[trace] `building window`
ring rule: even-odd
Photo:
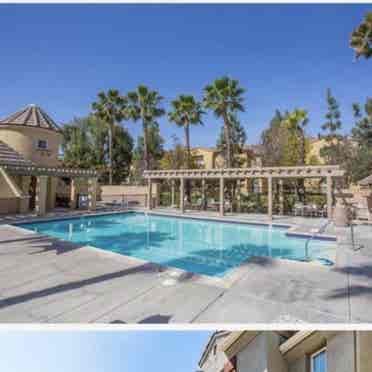
[[[217,345],[214,345],[213,350],[213,355],[216,355],[217,353]]]
[[[194,156],[193,158],[195,162],[198,167],[203,167],[205,166],[204,157],[201,155],[196,155],[198,156]]]
[[[326,352],[326,348],[324,348],[311,355],[311,372],[327,372],[327,363]]]
[[[47,140],[39,140],[41,139],[37,140],[37,148],[43,150],[49,149],[48,148],[48,144]]]

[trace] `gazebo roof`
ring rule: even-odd
[[[60,132],[60,128],[50,116],[38,106],[31,104],[11,115],[5,118],[0,120],[0,128],[2,125],[13,126],[22,126],[42,128]]]
[[[1,140],[0,142],[0,167],[2,163],[3,164],[14,165],[18,165],[29,166],[34,165],[31,161],[26,159],[20,154],[16,151],[3,142]]]

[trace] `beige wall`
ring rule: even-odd
[[[237,372],[268,372],[267,349],[266,336],[264,332],[262,332],[255,337],[248,345],[237,354]]]
[[[269,372],[288,372],[288,366],[281,353],[279,348],[281,340],[280,335],[275,332],[265,332],[266,338],[267,349],[268,369]]]
[[[19,198],[12,198],[2,199],[0,196],[0,214],[13,214],[18,212],[19,200]]]
[[[210,169],[214,168],[215,166],[215,152],[213,149],[201,148],[195,148],[191,150],[192,154],[195,159],[197,163],[201,168]]]
[[[310,372],[310,359],[311,355],[326,346],[328,372],[372,372],[372,332],[360,332],[342,331],[338,332],[330,331],[319,331],[307,336],[298,343],[291,346],[287,352],[283,355],[280,350],[280,337],[278,333],[274,332],[261,332],[251,340],[244,346],[240,347],[236,355],[237,359],[237,372]],[[286,343],[291,343],[291,339]]]
[[[240,351],[237,355],[237,372],[288,372],[288,366],[279,349],[280,341],[280,336],[275,332],[261,332]]]
[[[0,169],[0,214],[4,214],[17,213],[19,208],[21,198],[23,194],[21,190],[17,184],[17,179],[7,174],[4,169]]]
[[[0,197],[1,199],[12,198],[17,197],[17,196],[9,184],[6,179],[0,171]]]
[[[326,141],[324,139],[321,139],[317,140],[312,140],[310,141],[309,152],[308,152],[306,161],[309,161],[311,157],[315,156],[316,157],[317,157],[321,164],[324,164],[324,157],[323,159],[320,155],[320,150],[326,145]]]
[[[310,355],[325,346],[327,351],[327,368],[328,372],[368,372],[372,371],[372,332],[361,332],[341,331],[339,332],[316,332],[316,334],[306,339],[296,346],[293,350],[288,353],[293,356],[285,356],[288,362],[289,372],[310,372]]]
[[[147,194],[147,186],[114,185],[101,185],[100,188],[101,193],[102,197],[112,195],[140,195]],[[156,195],[157,189],[157,184],[153,183],[152,189],[153,195]]]
[[[357,343],[358,347],[357,358],[358,372],[372,372],[372,331],[361,331],[357,333]]]
[[[227,337],[223,335],[223,336],[218,337],[215,342],[212,346],[210,351],[202,366],[201,367],[203,371],[204,372],[220,372],[228,361],[227,357],[223,351],[223,345]],[[215,344],[217,348],[215,353],[213,352],[213,348]]]
[[[307,355],[302,355],[297,359],[290,363],[289,362],[288,368],[289,372],[309,372],[307,366],[308,366],[307,362]]]
[[[356,372],[354,368],[354,336],[353,332],[339,332],[333,337],[327,340],[327,366],[329,372]]]
[[[148,190],[147,186],[137,186],[115,185],[100,185],[98,192],[98,200],[106,202],[116,202],[121,203],[124,197],[125,202],[129,203],[133,206],[143,206],[143,207],[147,205],[147,196]],[[159,197],[158,193],[160,189],[156,183],[154,182],[152,186],[153,203],[156,204]]]
[[[218,168],[224,168],[225,164],[224,156],[212,148],[192,148],[192,153],[196,160],[198,164],[201,168],[209,169]],[[250,164],[251,162],[246,153],[239,155],[245,167],[254,166],[258,160],[258,157],[255,161],[251,161],[255,164]]]
[[[0,139],[26,158],[32,161],[38,165],[51,166],[56,166],[59,164],[58,155],[59,147],[62,141],[62,134],[54,131],[40,128],[34,128],[23,126],[5,126],[0,128]],[[36,148],[37,140],[46,140],[48,143],[48,150],[40,150]]]

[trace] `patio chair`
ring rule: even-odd
[[[294,204],[294,208],[293,210],[294,216],[303,216],[304,214],[304,206],[305,208],[304,204],[300,203],[296,203]]]
[[[197,203],[191,203],[191,205],[192,209],[201,210],[203,205],[202,200],[202,198],[198,198],[196,202]]]
[[[372,200],[371,202],[369,198],[364,198],[360,200],[359,201],[359,202],[355,204],[354,208],[355,212],[355,218],[358,220],[366,220],[371,221],[372,219]]]
[[[323,218],[327,217],[327,209],[326,205],[321,206],[323,207],[317,209],[317,216],[320,217],[325,217]]]
[[[308,213],[309,213],[311,217],[318,217],[319,211],[319,210],[318,206],[314,203],[313,203],[308,206]]]

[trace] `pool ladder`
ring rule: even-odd
[[[305,257],[306,261],[310,261],[308,251],[309,251],[309,247],[308,249],[310,243],[318,234],[322,234],[331,222],[330,220],[327,220],[325,224],[318,229],[312,229],[312,234],[307,240],[305,244]]]

